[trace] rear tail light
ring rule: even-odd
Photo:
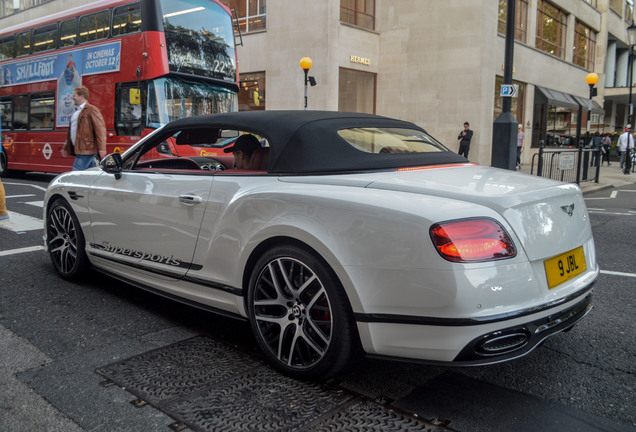
[[[455,262],[467,262],[496,260],[514,257],[516,253],[514,244],[502,226],[493,219],[470,219],[446,222],[433,225],[430,229],[430,236],[438,252],[443,258]]]

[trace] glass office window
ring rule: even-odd
[[[222,3],[229,7],[232,11],[236,10],[236,12],[240,28],[242,33],[245,33],[262,30],[266,29],[266,0],[221,0]]]
[[[340,21],[373,30],[375,29],[375,0],[341,0]]]
[[[565,12],[545,0],[538,0],[537,7],[537,24],[536,47],[541,50],[552,55],[564,59],[565,55],[565,42],[567,26],[566,21],[567,17]]]

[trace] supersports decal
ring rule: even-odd
[[[171,255],[167,256],[160,255],[148,252],[125,248],[109,244],[110,243],[106,241],[101,244],[96,244],[92,243],[91,246],[96,249],[99,250],[112,253],[116,255],[126,256],[139,259],[139,261],[147,261],[155,263],[164,264],[176,267],[186,268],[190,267],[190,263],[183,262],[182,260],[175,258]]]

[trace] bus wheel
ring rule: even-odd
[[[4,177],[6,176],[8,172],[7,168],[8,164],[6,153],[5,153],[3,149],[0,153],[0,177]]]

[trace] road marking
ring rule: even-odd
[[[636,216],[636,212],[632,211],[628,211],[627,213],[615,212],[611,212],[604,209],[588,209],[588,212],[591,213],[601,214],[610,215],[631,216]]]
[[[603,274],[628,277],[636,278],[636,274],[632,273],[628,273],[611,271],[601,270],[600,273]]]
[[[32,187],[39,190],[44,191],[48,190],[46,189],[48,188],[37,185],[25,183],[4,182],[3,182],[4,185],[24,186]]]
[[[6,199],[13,199],[18,198],[33,197],[37,195],[33,194],[24,194],[22,195],[16,195],[6,196]]]
[[[22,253],[26,253],[35,251],[44,250],[45,250],[44,246],[30,246],[32,247],[28,247],[10,250],[2,251],[0,251],[0,256],[5,256],[14,255]]]
[[[44,201],[29,201],[29,202],[25,202],[25,204],[34,206],[36,207],[43,208]]]
[[[10,211],[8,211],[10,218],[7,220],[0,221],[0,228],[8,230],[15,232],[22,232],[27,231],[38,230],[43,229],[43,223],[42,219],[35,218],[30,216]]]
[[[619,192],[636,193],[636,190],[615,190],[613,191],[612,191],[609,197],[585,197],[585,200],[606,200],[613,199],[617,198]]]

